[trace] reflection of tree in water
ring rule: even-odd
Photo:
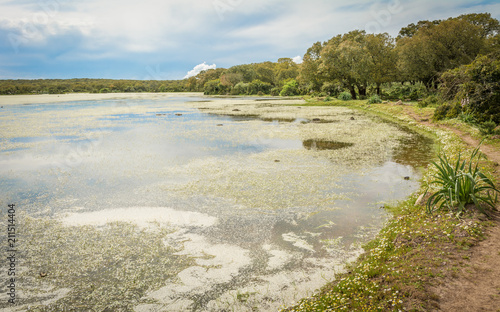
[[[423,167],[427,166],[432,158],[433,152],[433,140],[430,138],[418,133],[412,132],[408,129],[404,127],[399,128],[411,135],[399,138],[400,143],[394,151],[393,161],[394,161],[403,165],[409,165],[415,167]]]
[[[312,150],[334,150],[353,146],[354,144],[353,143],[339,142],[334,141],[318,140],[309,139],[302,142],[305,149]]]

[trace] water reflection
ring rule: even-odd
[[[335,150],[349,147],[354,145],[353,143],[339,142],[332,141],[318,140],[309,139],[302,142],[305,149],[312,150]]]

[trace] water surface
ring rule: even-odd
[[[407,197],[418,188],[418,166],[425,166],[431,152],[431,143],[426,138],[391,124],[382,123],[344,108],[314,109],[303,108],[290,117],[291,108],[268,106],[285,116],[267,117],[257,115],[235,116],[213,113],[204,98],[173,98],[158,100],[110,100],[9,106],[0,112],[0,185],[3,193],[2,204],[15,203],[24,214],[22,255],[26,264],[25,274],[20,276],[20,305],[46,303],[48,310],[90,304],[81,298],[93,296],[93,306],[133,309],[137,311],[220,311],[230,309],[239,311],[272,310],[311,294],[330,279],[349,260],[361,253],[360,245],[374,236],[387,216],[381,205]],[[41,269],[50,272],[45,279],[36,276]],[[321,122],[313,122],[313,114],[321,114]],[[264,98],[256,109],[266,109]],[[152,259],[141,259],[141,253],[148,253]],[[113,292],[116,287],[124,289],[122,295]],[[100,247],[93,240],[107,240]],[[209,109],[199,109],[202,103]],[[97,267],[107,267],[105,273]]]

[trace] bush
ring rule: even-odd
[[[496,126],[496,123],[492,121],[487,121],[480,124],[479,128],[482,135],[489,135],[494,134]]]
[[[470,65],[466,65],[443,73],[440,79],[440,94],[445,99],[454,100],[462,103],[466,110],[472,113],[479,122],[483,122],[491,120],[497,123],[500,123],[500,91],[500,52],[496,52],[489,55],[478,56]]]
[[[469,113],[466,113],[464,112],[459,115],[459,119],[466,123],[471,124],[476,124],[477,121],[476,120],[473,114]]]
[[[321,89],[322,93],[324,93],[333,96],[338,96],[341,91],[341,85],[340,83],[332,82],[326,82],[322,85]]]
[[[423,108],[430,106],[435,106],[439,104],[440,103],[440,99],[435,95],[431,95],[419,102],[418,103],[418,107]]]
[[[248,94],[250,85],[249,83],[242,82],[238,82],[233,88],[231,94],[236,95]]]
[[[348,92],[342,92],[338,97],[339,100],[346,101],[352,100],[352,95]]]
[[[417,100],[426,96],[427,94],[427,89],[423,84],[419,83],[413,84],[407,83],[403,84],[399,83],[393,83],[389,85],[389,87],[385,86],[382,92],[385,98],[393,100],[407,100],[405,99]]]
[[[211,80],[205,83],[204,86],[204,94],[207,95],[220,95],[227,94],[229,90],[229,86],[224,86],[226,85],[221,84],[220,79],[214,79],[216,80]]]
[[[280,95],[280,93],[282,89],[279,87],[275,87],[270,90],[272,91],[270,91],[272,96],[276,96]]]
[[[299,93],[298,84],[295,79],[290,79],[283,87],[279,95],[282,96],[291,96],[298,95]]]
[[[446,206],[448,210],[456,212],[460,214],[465,210],[467,204],[475,204],[476,208],[485,214],[488,214],[481,205],[486,204],[495,210],[495,203],[497,199],[495,192],[499,192],[494,185],[478,168],[478,162],[482,155],[479,151],[479,145],[473,152],[468,162],[461,160],[461,154],[459,154],[456,163],[452,164],[445,154],[439,156],[439,163],[431,162],[438,170],[438,174],[434,176],[435,179],[430,184],[438,184],[441,188],[428,199],[426,207],[428,214],[441,209]],[[477,161],[474,160],[477,155]],[[495,197],[491,196],[495,193]]]
[[[444,103],[436,108],[433,117],[434,120],[441,120],[449,118],[457,118],[462,112],[462,108],[460,104],[461,103],[450,104],[452,103]]]
[[[370,97],[368,101],[369,104],[373,104],[382,103],[382,102],[381,98],[377,95],[374,95]]]
[[[259,92],[262,94],[269,94],[272,87],[270,83],[264,82],[257,79],[254,79],[249,85],[249,90],[248,94],[259,94]]]

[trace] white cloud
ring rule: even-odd
[[[204,62],[202,63],[197,65],[191,70],[190,70],[184,78],[184,79],[195,76],[201,72],[202,71],[212,69],[216,69],[216,64],[209,65]]]
[[[303,60],[301,56],[299,56],[301,55],[297,56],[292,59],[294,63],[295,62],[297,64],[301,64]]]

